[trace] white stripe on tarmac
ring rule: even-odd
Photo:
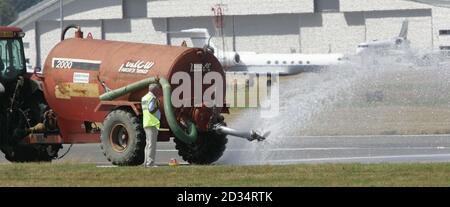
[[[449,162],[450,160],[450,154],[418,154],[414,155],[403,155],[383,156],[376,156],[356,157],[346,157],[326,158],[322,158],[302,159],[296,159],[276,160],[269,160],[266,162],[271,163],[283,163],[302,162],[309,162],[330,161],[336,161],[355,160],[359,160],[388,159],[409,158],[434,158],[439,157],[444,158],[449,158]]]
[[[439,146],[437,147],[340,147],[320,148],[284,148],[270,149],[267,151],[321,151],[342,150],[441,150],[450,149],[450,147]]]
[[[228,149],[225,151],[234,152],[241,152],[262,151],[274,152],[291,151],[321,151],[342,150],[382,150],[380,149],[387,150],[446,150],[450,149],[450,147],[444,146],[438,146],[436,147],[341,147],[319,148],[282,148],[266,149],[262,148],[248,149]],[[167,149],[163,150],[156,150],[159,152],[178,152],[178,150],[170,149]]]
[[[390,137],[434,137],[446,137],[450,138],[450,134],[426,134],[422,135],[346,135],[326,136],[283,136],[278,138],[364,138],[383,137],[387,138]]]

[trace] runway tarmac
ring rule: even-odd
[[[409,136],[395,135],[382,135],[378,136],[353,136],[321,137],[289,137],[289,146],[282,146],[266,149],[270,155],[263,163],[278,164],[317,163],[400,163],[423,162],[450,162],[450,135],[413,135]],[[108,165],[110,164],[103,155],[98,144],[87,144],[83,145],[74,145],[69,153],[62,159],[55,162],[67,162],[94,163],[98,165]],[[238,159],[245,159],[247,153],[254,153],[254,147],[247,147],[252,145],[250,144],[242,145],[234,139],[230,138],[230,143],[223,157],[217,164],[241,164]],[[175,158],[185,164],[177,154],[173,142],[166,143],[158,143],[157,164],[166,166],[171,158]],[[67,151],[68,145],[64,145],[64,149],[60,150],[60,155]],[[0,163],[8,163],[1,155]],[[259,160],[256,158],[254,164],[257,164]],[[244,164],[252,164],[251,160]]]

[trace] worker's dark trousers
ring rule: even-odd
[[[147,127],[149,128],[144,128],[146,135],[146,140],[145,155],[145,159],[144,166],[151,166],[155,165],[156,145],[157,143],[158,131],[156,127]]]

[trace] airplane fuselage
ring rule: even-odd
[[[343,63],[345,59],[343,54],[337,53],[333,54],[266,54],[262,53],[260,54],[253,52],[239,52],[239,53],[224,55],[222,58],[218,52],[218,58],[222,63],[228,72],[237,72],[260,73],[278,73],[281,75],[286,75],[297,74],[303,72],[316,71],[322,68]]]

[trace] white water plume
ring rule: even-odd
[[[298,143],[303,130],[307,128],[311,121],[322,113],[331,112],[336,105],[344,99],[347,101],[352,99],[358,89],[363,88],[377,87],[377,80],[384,77],[383,74],[402,70],[414,70],[418,67],[417,59],[405,58],[399,64],[399,59],[394,57],[369,57],[377,60],[377,65],[346,64],[341,66],[331,67],[320,72],[314,73],[306,73],[291,77],[283,77],[280,81],[280,112],[278,116],[270,119],[259,117],[260,110],[256,109],[246,110],[235,120],[229,124],[231,127],[244,130],[249,129],[256,129],[263,132],[271,131],[271,134],[265,141],[257,143],[230,137],[225,155],[217,162],[225,164],[274,164],[273,160],[278,158],[277,153],[278,149],[287,149],[294,142]],[[433,65],[437,61],[428,59],[426,65]],[[420,63],[424,62],[422,57]]]
[[[234,122],[229,124],[233,127],[240,129],[256,129],[263,132],[271,131],[271,134],[265,141],[257,143],[250,143],[244,140],[229,138],[228,150],[220,161],[222,163],[247,164],[263,164],[270,159],[271,151],[276,148],[289,146],[289,136],[295,136],[297,131],[301,131],[313,117],[330,107],[343,96],[351,91],[354,84],[360,75],[361,70],[354,67],[346,66],[340,66],[322,72],[301,74],[300,76],[291,77],[286,80],[280,80],[280,111],[278,116],[269,119],[263,118],[258,118],[259,110],[253,109],[245,112]]]

